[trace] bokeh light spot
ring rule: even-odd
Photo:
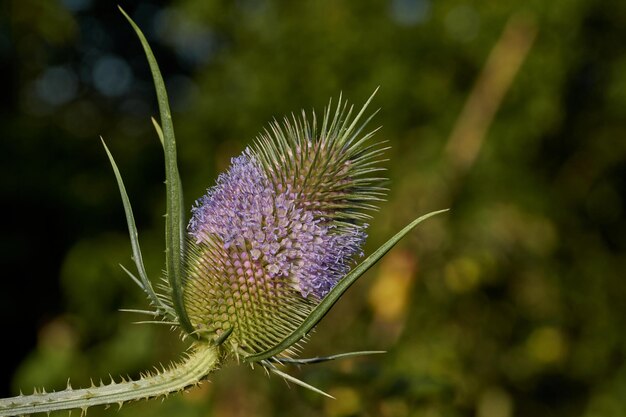
[[[387,322],[394,322],[403,320],[410,300],[410,291],[416,271],[416,262],[413,256],[407,252],[392,252],[387,257],[382,260],[380,269],[375,281],[369,292],[368,301],[377,319]]]
[[[114,97],[126,93],[130,86],[133,76],[130,66],[123,60],[115,56],[107,55],[98,59],[94,66],[92,74],[94,85],[99,92],[106,96]]]
[[[566,352],[566,344],[562,332],[557,328],[549,326],[545,326],[534,330],[530,335],[527,341],[527,352],[531,358],[538,362],[546,364],[554,363],[560,361],[564,356]]]
[[[446,285],[451,291],[460,293],[469,291],[475,288],[480,281],[481,269],[480,265],[474,259],[467,257],[461,257],[447,264],[445,268],[445,281]]]
[[[510,395],[500,387],[493,387],[485,390],[482,394],[479,399],[477,410],[477,417],[511,417],[513,414],[513,402]]]
[[[480,17],[473,7],[465,5],[454,7],[446,16],[445,23],[446,30],[453,39],[464,42],[468,42],[476,38],[480,28]]]
[[[64,104],[72,100],[76,95],[78,91],[78,79],[74,71],[66,67],[50,67],[45,71],[35,83],[36,92],[38,97],[44,102],[51,105],[56,106]]]
[[[391,17],[396,23],[407,26],[411,26],[426,21],[430,14],[430,0],[392,0],[391,5]]]
[[[82,11],[90,8],[92,4],[92,0],[62,0],[61,3],[69,10],[75,12]]]
[[[332,389],[329,393],[337,399],[327,399],[326,404],[326,415],[336,417],[357,415],[361,409],[361,401],[359,395],[354,389],[346,387],[337,387]]]

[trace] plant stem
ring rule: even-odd
[[[70,386],[64,391],[48,393],[35,391],[32,395],[22,395],[10,398],[0,399],[0,417],[4,417],[42,412],[47,413],[58,410],[81,409],[84,413],[90,406],[116,404],[120,406],[126,402],[167,395],[197,384],[217,368],[219,355],[217,346],[206,344],[196,345],[186,360],[185,360],[164,371],[145,375],[135,381],[112,382],[109,384],[74,390]]]

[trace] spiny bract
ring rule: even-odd
[[[275,121],[241,156],[233,159],[230,167],[194,206],[189,228],[185,302],[192,323],[199,333],[209,338],[218,339],[226,332],[231,332],[226,348],[237,355],[245,356],[262,352],[278,344],[304,321],[318,303],[350,269],[356,255],[362,255],[361,247],[366,237],[366,210],[376,208],[371,204],[384,196],[384,189],[380,187],[381,178],[374,178],[371,174],[382,169],[379,164],[383,149],[379,143],[369,144],[373,132],[361,133],[365,124],[356,126],[365,108],[352,119],[352,109],[340,100],[333,116],[330,104],[325,111],[321,129],[317,128],[314,113],[310,123],[304,111],[301,118],[286,119],[282,125]]]

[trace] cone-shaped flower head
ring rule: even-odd
[[[367,143],[372,133],[362,135],[357,123],[362,111],[351,121],[351,111],[340,101],[334,116],[326,109],[321,129],[317,129],[314,115],[310,124],[306,118],[287,120],[281,125],[275,122],[257,140],[255,145],[233,160],[227,172],[219,176],[216,185],[197,201],[189,227],[190,238],[187,264],[186,303],[190,318],[196,329],[210,338],[218,338],[226,331],[232,331],[227,344],[236,354],[248,355],[261,352],[276,345],[301,324],[320,301],[350,269],[366,237],[365,210],[375,208],[370,203],[379,199],[383,189],[377,186],[380,179],[372,178],[370,174],[381,169],[377,165],[383,149]]]

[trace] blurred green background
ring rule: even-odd
[[[189,207],[271,119],[304,108],[321,110],[330,97],[342,95],[358,106],[380,85],[373,107],[382,109],[371,126],[383,125],[376,138],[389,141],[389,197],[372,221],[366,252],[370,252],[413,218],[429,211],[451,206],[452,211],[419,227],[344,296],[306,345],[305,357],[351,350],[384,349],[385,355],[290,369],[290,373],[338,397],[332,401],[245,366],[226,366],[200,388],[165,400],[130,404],[120,410],[90,409],[90,416],[475,416],[479,417],[552,416],[626,416],[626,221],[626,1],[534,0],[511,2],[442,0],[262,1],[181,0],[169,2],[119,2],[146,32],[160,63],[171,96],[184,186]],[[138,318],[117,309],[146,307],[142,294],[117,266],[131,264],[122,206],[99,136],[104,135],[123,173],[135,211],[149,274],[157,277],[163,265],[164,188],[161,149],[148,118],[157,113],[149,72],[138,41],[112,1],[88,0],[6,0],[0,3],[0,189],[5,218],[2,227],[2,348],[6,354],[0,365],[0,390],[5,397],[36,386],[61,389],[70,376],[75,386],[117,374],[134,376],[158,363],[177,359],[183,346],[169,329],[131,323]]]

